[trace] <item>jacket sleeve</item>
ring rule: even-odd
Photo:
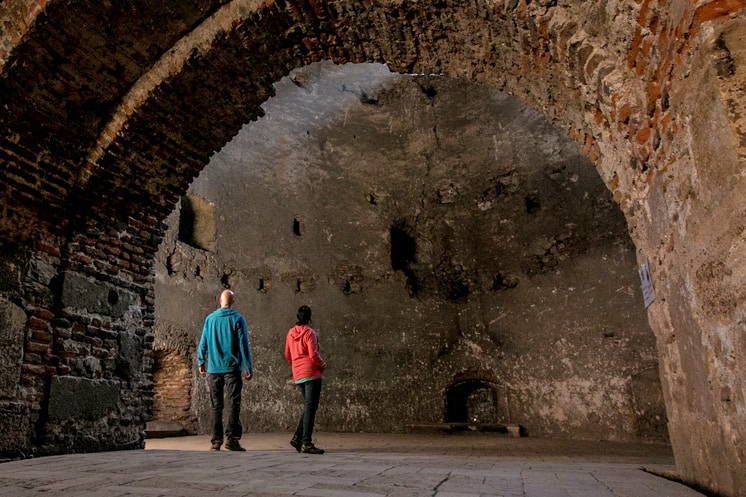
[[[207,333],[208,329],[207,320],[205,320],[202,331],[199,343],[197,352],[198,362],[198,366],[201,366],[205,364],[207,356],[207,350],[208,346]]]
[[[240,317],[237,322],[239,342],[243,366],[247,374],[253,374],[253,366],[248,335],[248,331],[246,322],[244,318]]]
[[[313,365],[321,371],[325,370],[326,366],[325,361],[321,358],[319,348],[317,336],[315,332],[306,333],[306,335],[304,338]]]

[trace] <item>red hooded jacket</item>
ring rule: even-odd
[[[284,354],[285,358],[291,366],[294,381],[306,378],[322,378],[326,364],[319,354],[319,347],[316,332],[306,325],[296,325],[288,331],[286,338],[285,350]]]

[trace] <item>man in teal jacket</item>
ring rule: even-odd
[[[248,382],[253,376],[253,370],[246,322],[243,316],[231,308],[234,302],[234,293],[225,289],[220,296],[220,308],[208,315],[205,320],[198,348],[198,359],[199,373],[208,375],[210,395],[213,416],[211,450],[220,450],[224,434],[223,424],[224,390],[227,390],[230,400],[230,408],[226,433],[227,438],[225,449],[233,451],[246,451],[239,443],[242,433],[240,416],[242,381],[242,367],[245,372],[245,378]]]

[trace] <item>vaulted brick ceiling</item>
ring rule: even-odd
[[[441,2],[427,9],[417,2],[321,2],[293,1],[259,2],[254,0],[174,2],[27,2],[15,0],[0,5],[5,19],[0,79],[2,141],[0,148],[7,157],[6,207],[0,233],[28,232],[29,221],[40,221],[36,228],[60,234],[84,217],[127,222],[127,217],[162,219],[213,152],[229,140],[243,124],[261,115],[260,105],[272,92],[272,84],[292,69],[325,57],[340,62],[386,62],[395,71],[448,74],[512,89],[560,121],[592,149],[595,138],[588,126],[583,93],[597,93],[593,98],[608,101],[609,89],[599,83],[614,70],[616,63],[593,38],[590,23],[572,15],[588,10],[571,5],[551,14],[547,8],[556,2],[536,2],[526,5],[516,2]],[[592,15],[605,15],[600,7],[593,7]]]

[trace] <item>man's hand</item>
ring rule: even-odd
[[[245,377],[246,381],[250,381],[253,377],[253,374],[251,373],[249,373],[245,375]]]
[[[204,375],[206,374],[206,369],[204,365],[200,365],[199,368],[199,374]]]

